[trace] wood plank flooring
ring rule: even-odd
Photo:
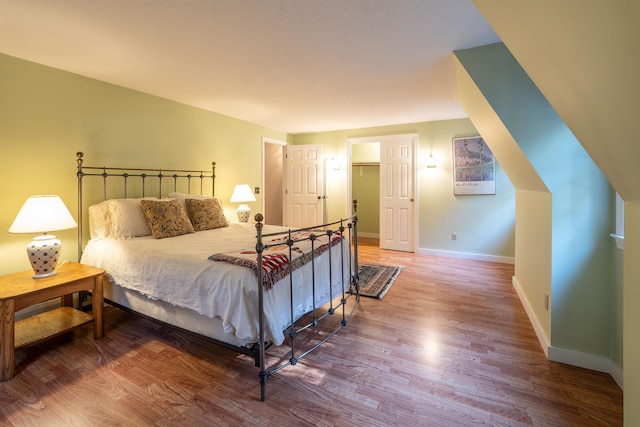
[[[383,300],[364,298],[349,324],[316,353],[268,378],[266,403],[261,403],[257,371],[251,360],[200,338],[115,309],[105,310],[106,336],[94,342],[92,325],[84,325],[67,334],[47,342],[17,350],[18,374],[14,379],[0,383],[0,426],[225,426],[351,426],[619,426],[623,424],[622,392],[609,375],[547,361],[511,284],[512,265],[434,257],[379,250],[376,241],[363,239],[361,261],[404,266],[401,275]]]

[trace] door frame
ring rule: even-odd
[[[413,239],[412,252],[418,253],[419,221],[419,195],[418,166],[417,160],[419,157],[418,151],[419,143],[419,137],[418,133],[403,133],[399,134],[395,134],[365,137],[359,137],[347,138],[347,187],[345,205],[346,203],[346,217],[352,216],[352,203],[353,199],[352,192],[352,144],[357,143],[366,143],[394,141],[400,138],[412,138],[413,142],[413,178],[414,201],[412,205],[413,212],[413,220],[412,227]]]
[[[266,211],[266,203],[265,201],[267,197],[266,178],[266,164],[265,166],[266,156],[265,154],[266,150],[266,144],[271,144],[278,145],[284,148],[288,143],[284,141],[274,139],[266,137],[262,137],[262,142],[261,146],[262,150],[261,154],[262,156],[262,180],[261,184],[262,190],[262,195],[261,212],[264,214]],[[286,197],[284,197],[284,187],[286,184],[285,179],[283,179],[283,186],[280,190],[283,195],[282,200],[282,217],[283,224],[286,220],[286,216],[287,214],[285,210],[286,206]],[[282,164],[280,165],[282,174],[285,172],[285,165],[286,161],[284,158]]]

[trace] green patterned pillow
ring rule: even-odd
[[[218,199],[214,198],[202,199],[187,198],[185,201],[188,215],[195,231],[200,231],[217,228],[226,227],[229,225],[228,221],[225,216],[221,205]]]
[[[142,200],[140,202],[153,237],[157,239],[172,237],[184,234],[192,233],[195,231],[184,210],[179,202],[174,200],[166,201]]]

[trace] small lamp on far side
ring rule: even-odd
[[[231,203],[241,203],[237,210],[238,218],[239,222],[248,222],[251,210],[250,209],[246,202],[251,202],[256,200],[248,184],[240,184],[236,185],[230,200]]]
[[[53,235],[47,234],[48,232],[73,228],[78,226],[64,203],[59,196],[51,195],[35,195],[28,198],[23,205],[9,229],[9,233],[42,233],[27,245],[27,253],[34,272],[33,278],[40,278],[52,276],[58,273],[55,270],[62,251],[62,243]]]

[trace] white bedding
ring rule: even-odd
[[[257,342],[258,332],[258,291],[256,274],[248,268],[224,262],[209,261],[208,257],[216,253],[255,248],[255,225],[247,223],[232,223],[227,227],[204,231],[163,239],[155,239],[149,236],[126,239],[102,238],[90,239],[84,251],[80,262],[104,268],[111,281],[121,287],[136,291],[150,299],[163,301],[175,306],[189,309],[209,318],[221,318],[224,334],[234,337],[235,342]],[[290,303],[289,276],[274,285],[272,289],[265,292],[264,304],[266,323],[266,338],[279,346],[284,340],[283,330],[290,324]],[[312,309],[311,286],[311,266],[309,264],[293,272],[295,318]],[[342,246],[348,260],[349,246],[345,240],[345,244],[332,247],[333,298],[340,296],[343,288],[342,283],[348,288],[350,272],[346,271],[341,275],[340,251]],[[319,266],[329,256],[327,251],[316,259],[316,307],[329,301],[328,269]],[[263,234],[281,230],[271,226],[264,226]]]

